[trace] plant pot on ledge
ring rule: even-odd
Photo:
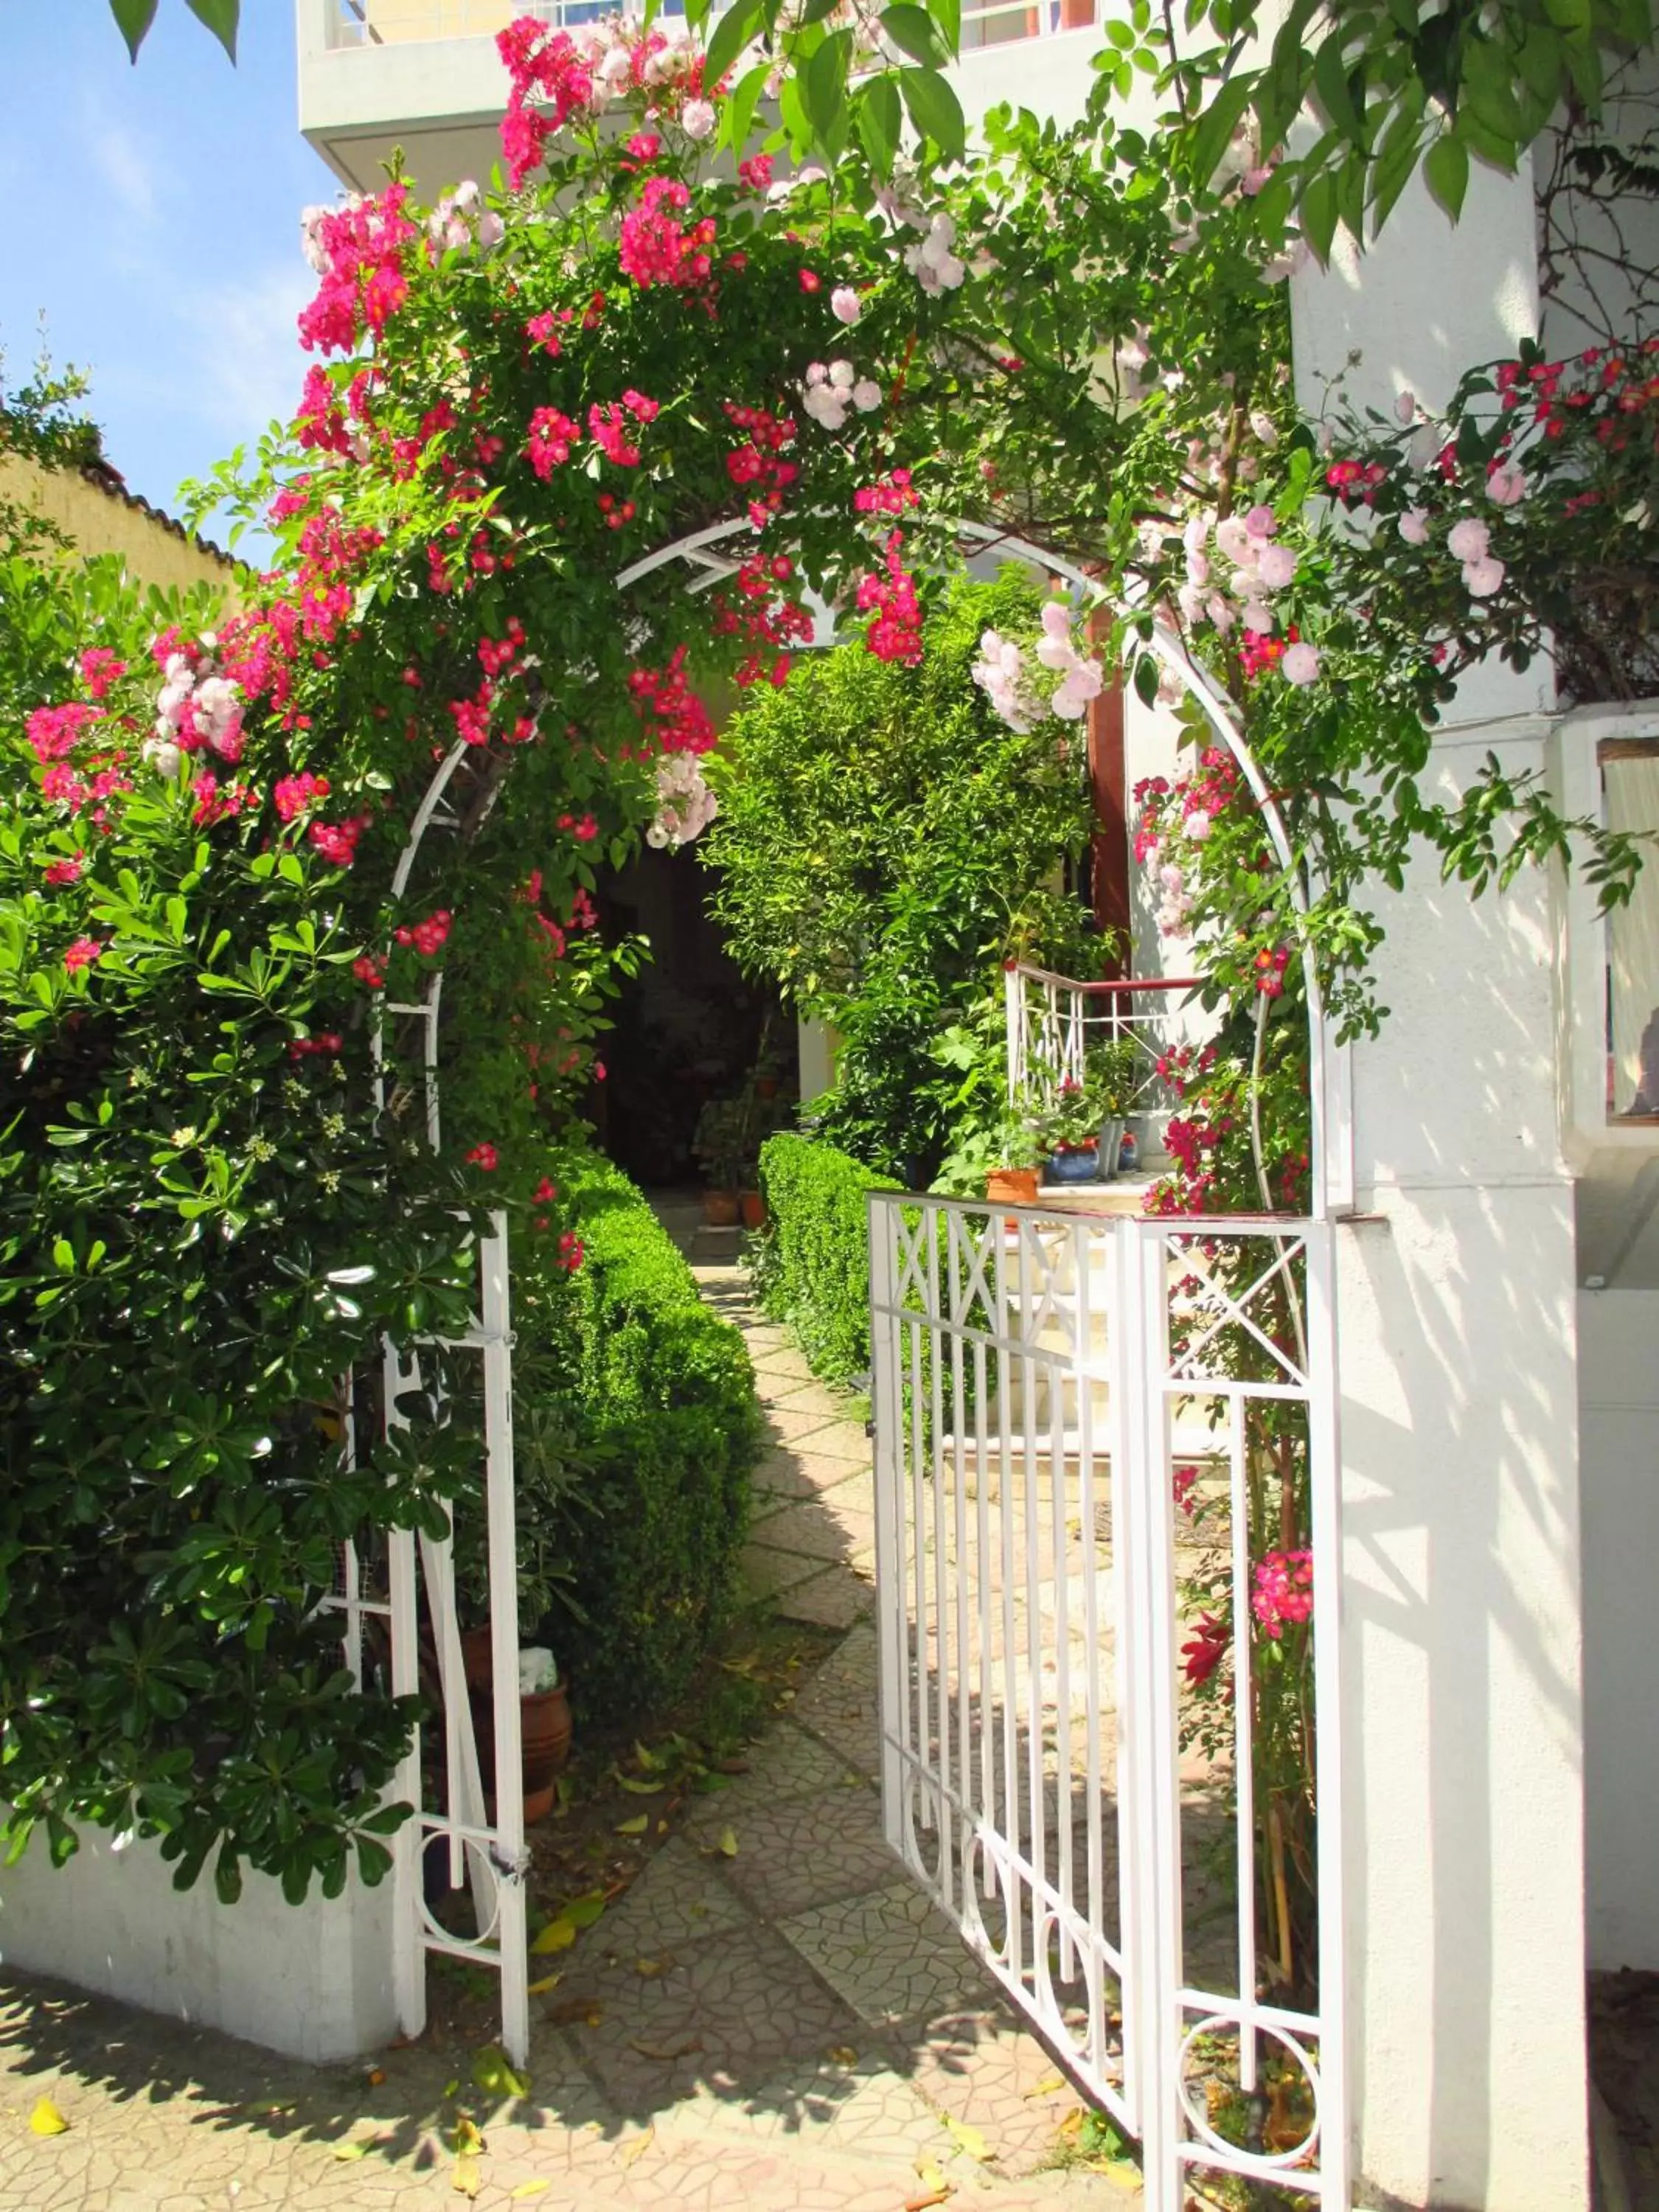
[[[555,1802],[556,1776],[568,1760],[573,1727],[566,1690],[557,1678],[550,1654],[534,1645],[520,1650],[521,1680],[538,1678],[550,1669],[555,1676],[550,1685],[520,1692],[521,1773],[524,1820],[527,1826],[547,1817]],[[480,1771],[487,1798],[493,1800],[494,1765],[493,1673],[489,1630],[488,1626],[465,1632],[461,1638],[464,1669],[471,1698]]]
[[[708,1188],[702,1194],[702,1212],[705,1224],[713,1227],[730,1227],[737,1225],[740,1217],[740,1201],[738,1193],[730,1189]]]
[[[762,1194],[757,1189],[744,1189],[739,1195],[742,1224],[746,1230],[757,1231],[764,1225],[766,1218],[765,1203]]]
[[[1100,1156],[1097,1143],[1089,1142],[1073,1146],[1060,1146],[1049,1156],[1047,1164],[1048,1179],[1051,1184],[1060,1185],[1081,1184],[1095,1182],[1100,1175]]]

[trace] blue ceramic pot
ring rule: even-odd
[[[1098,1155],[1096,1147],[1056,1152],[1049,1155],[1045,1170],[1045,1178],[1051,1185],[1078,1184],[1095,1182],[1098,1173]]]

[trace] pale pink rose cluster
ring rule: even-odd
[[[700,757],[691,752],[675,752],[660,759],[657,769],[658,808],[653,821],[645,832],[646,842],[654,849],[675,849],[696,839],[719,812],[718,799],[702,775]]]
[[[1500,588],[1505,574],[1504,564],[1491,554],[1489,527],[1475,518],[1467,518],[1454,525],[1448,534],[1447,545],[1452,556],[1462,563],[1462,580],[1473,598],[1488,598]]]
[[[1207,514],[1193,516],[1183,529],[1186,576],[1176,596],[1183,617],[1194,628],[1207,621],[1224,636],[1237,625],[1262,635],[1272,634],[1275,622],[1271,597],[1295,581],[1298,559],[1291,549],[1275,541],[1279,524],[1271,507],[1258,503],[1242,515],[1235,514],[1217,521]]]
[[[244,746],[243,721],[245,702],[239,684],[211,671],[211,662],[194,662],[184,653],[173,653],[164,664],[162,688],[157,695],[155,731],[141,748],[143,759],[166,778],[176,777],[183,756],[205,748],[232,765],[240,761]]]
[[[1032,654],[1041,666],[1060,678],[1058,684],[1046,698],[1039,690],[1020,646],[989,629],[981,635],[981,657],[971,671],[974,682],[984,691],[1000,718],[1018,732],[1028,732],[1049,714],[1065,720],[1079,720],[1104,686],[1099,662],[1078,648],[1073,635],[1072,613],[1064,600],[1050,599],[1042,610],[1042,633]]]
[[[467,179],[438,201],[426,220],[428,236],[434,251],[459,250],[471,246],[485,252],[501,242],[506,228],[501,216],[480,204],[480,188],[475,180]]]
[[[960,288],[966,277],[967,265],[954,252],[957,233],[955,218],[942,210],[933,216],[923,238],[904,252],[905,266],[915,276],[924,291],[933,295]]]
[[[809,366],[802,389],[805,410],[825,429],[835,433],[843,427],[850,410],[866,414],[878,410],[884,402],[881,386],[869,377],[860,378],[853,364],[843,358],[829,363],[815,362]]]

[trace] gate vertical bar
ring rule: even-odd
[[[1348,2212],[1351,2185],[1345,1893],[1346,1813],[1340,1654],[1343,1580],[1340,1498],[1341,1468],[1335,1382],[1338,1354],[1332,1226],[1322,1219],[1304,1232],[1306,1257],[1309,1452],[1315,1613],[1314,1648],[1317,1841],[1322,2203],[1328,2212]]]
[[[1146,2212],[1182,2212],[1186,2193],[1180,2150],[1181,1826],[1175,1692],[1175,1625],[1171,1511],[1169,1478],[1168,1297],[1171,1270],[1162,1227],[1130,1221],[1124,1224],[1128,1297],[1133,1313],[1128,1363],[1135,1371],[1127,1486],[1133,1504],[1133,1585],[1138,1597],[1135,1778],[1139,1834],[1144,1855],[1137,1869],[1142,1899],[1138,1922],[1142,1936],[1139,2042],[1146,2071],[1142,2109]]]
[[[899,1744],[908,1714],[905,1678],[904,1568],[901,1539],[902,1468],[898,1442],[902,1432],[902,1407],[893,1243],[902,1224],[902,1214],[872,1191],[867,1200],[867,1234],[872,1302],[872,1370],[875,1425],[874,1486],[878,1587],[880,1591],[878,1686],[884,1825],[889,1846],[902,1854],[904,1839],[902,1801],[904,1766]]]
[[[526,2063],[529,2049],[528,1962],[520,1692],[518,1593],[507,1216],[498,1210],[491,1215],[491,1231],[480,1239],[481,1310],[487,1446],[486,1489],[495,1752],[496,1865],[503,2045],[514,2065]]]

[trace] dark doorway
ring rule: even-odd
[[[795,1030],[770,988],[748,983],[726,951],[720,931],[707,909],[709,879],[691,848],[675,852],[647,849],[599,892],[601,927],[609,942],[635,933],[649,940],[652,954],[616,1004],[613,1031],[601,1048],[608,1074],[599,1103],[599,1137],[609,1157],[647,1188],[681,1185],[700,1179],[691,1143],[704,1103],[738,1092],[765,1048],[789,1093],[794,1091]]]

